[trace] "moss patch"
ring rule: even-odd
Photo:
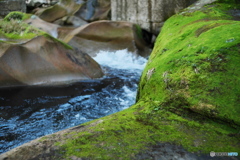
[[[46,34],[46,33],[34,27],[23,22],[23,20],[30,18],[31,14],[26,14],[21,12],[17,12],[17,11],[15,12],[10,12],[4,19],[0,21],[0,31],[6,38],[13,39],[30,39],[35,37],[39,35],[43,35]]]
[[[134,25],[137,35],[139,39],[142,39],[143,38],[142,34],[143,35],[141,27],[138,25]]]
[[[17,20],[13,20],[7,21],[2,20],[1,22],[0,20],[0,32],[6,37],[10,39],[30,39],[36,37],[38,35],[43,35],[45,32],[42,31],[27,24]]]
[[[173,144],[180,145],[192,152],[208,153],[214,149],[214,151],[222,152],[226,151],[235,151],[240,149],[239,142],[239,137],[237,137],[238,130],[224,124],[218,123],[209,119],[202,119],[201,115],[198,119],[193,119],[185,118],[163,109],[158,108],[157,103],[142,102],[142,101],[129,109],[101,119],[104,121],[93,127],[89,128],[83,132],[75,133],[73,137],[69,138],[65,144],[61,145],[63,153],[67,157],[75,156],[83,158],[98,159],[133,159],[140,151],[144,151],[149,145],[153,145],[159,142],[169,142]],[[94,122],[90,122],[89,124]]]
[[[28,19],[31,17],[31,14],[27,14],[22,12],[16,11],[12,12],[11,12],[3,19],[6,21],[16,20],[21,21]]]

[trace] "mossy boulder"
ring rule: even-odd
[[[16,11],[8,14],[4,19],[1,24],[3,32],[10,33],[10,32],[13,33],[12,38],[15,36],[17,38],[23,39],[24,35],[25,35],[27,39],[27,32],[28,34],[35,33],[31,35],[33,36],[37,34],[45,34],[45,32],[56,38],[57,38],[58,34],[58,27],[60,27],[59,25],[53,24],[45,21],[41,19],[37,16],[36,15],[28,14]],[[31,37],[32,36],[28,37],[31,38]]]
[[[25,20],[29,19],[31,16],[31,14],[26,14],[21,12],[15,11],[17,12],[12,12],[7,15],[4,19],[0,20],[0,38],[3,38],[3,40],[10,39],[8,40],[15,41],[20,41],[33,38],[40,35],[44,35],[46,33],[30,25],[23,22]]]
[[[187,9],[183,12],[168,19],[156,41],[155,47],[150,57],[147,65],[142,75],[139,87],[138,98],[137,103],[128,109],[106,117],[86,123],[82,125],[38,139],[1,155],[0,158],[16,159],[17,156],[23,159],[45,158],[60,159],[158,159],[180,159],[203,160],[209,159],[224,160],[230,160],[239,159],[239,157],[217,157],[211,158],[209,154],[211,151],[220,152],[240,152],[239,96],[240,78],[240,58],[239,49],[240,37],[238,32],[240,28],[240,22],[232,20],[235,19],[229,13],[240,8],[236,3],[212,3],[199,9],[195,5]]]
[[[240,21],[234,21],[232,16],[228,14],[228,10],[237,8],[230,8],[230,4],[216,4],[218,3],[203,7],[198,11],[187,10],[179,14],[174,16],[167,21],[162,32],[157,39],[155,48],[151,54],[147,66],[143,72],[139,89],[139,100],[158,102],[158,109],[166,109],[183,116],[187,110],[205,117],[213,118],[217,120],[227,122],[233,126],[240,126],[240,108],[239,104],[240,92],[240,70],[239,66],[240,58],[240,36],[238,32],[240,25]]]

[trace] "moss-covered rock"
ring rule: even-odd
[[[112,115],[69,129],[62,134],[58,133],[33,141],[31,145],[26,145],[13,150],[3,155],[3,158],[13,159],[20,156],[24,159],[44,158],[75,159],[79,158],[87,159],[182,159],[205,160],[210,158],[209,154],[211,151],[220,152],[240,152],[240,121],[239,117],[240,109],[239,102],[240,94],[240,72],[239,68],[240,56],[240,37],[239,32],[240,26],[240,22],[233,20],[228,11],[233,9],[236,10],[240,7],[232,3],[214,3],[199,10],[190,9],[185,10],[182,14],[178,14],[167,20],[156,42],[155,47],[149,59],[147,66],[142,75],[139,87],[138,98],[137,103],[128,109]],[[239,159],[239,157],[214,157],[218,160],[235,159]],[[177,146],[184,149],[180,150]]]
[[[24,22],[27,20],[32,16],[31,14],[27,14],[22,12],[14,11],[16,12],[10,12],[4,19],[0,20],[0,38],[1,38],[5,41],[23,41],[31,39],[37,36],[46,35],[48,34],[40,29],[26,23]]]
[[[182,115],[187,111],[191,111],[199,114],[205,117],[208,117],[227,122],[233,126],[240,126],[240,109],[239,105],[240,91],[240,69],[239,67],[240,57],[239,53],[240,49],[240,36],[238,31],[240,28],[240,22],[232,20],[227,11],[231,6],[228,4],[215,4],[210,6],[206,6],[200,10],[190,13],[187,10],[181,14],[175,15],[166,22],[162,32],[157,39],[155,48],[151,55],[148,64],[143,73],[139,89],[139,100],[154,101],[158,103],[159,109],[163,108],[175,113]]]
[[[45,21],[41,19],[37,16],[36,15],[28,14],[16,11],[8,14],[3,20],[4,21],[0,21],[0,29],[3,33],[7,34],[8,37],[15,39],[30,39],[38,35],[49,34],[55,38],[57,38],[58,35],[57,30],[59,26],[60,25],[53,24]]]
[[[12,12],[11,12],[6,16],[4,18],[5,21],[17,20],[22,21],[26,19],[30,18],[31,14],[27,14],[22,12],[16,11]]]

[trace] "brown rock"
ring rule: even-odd
[[[71,0],[61,0],[61,1],[53,6],[46,8],[42,8],[37,10],[35,13],[37,15],[42,19],[48,22],[53,22],[57,20],[62,18],[63,17],[72,15],[76,12],[78,11],[82,4],[75,3],[75,1]]]
[[[20,85],[24,84],[27,85],[34,85],[41,84],[48,85],[57,84],[65,82],[81,80],[81,79],[98,78],[103,76],[102,70],[98,64],[90,57],[86,54],[80,52],[80,51],[71,49],[61,43],[50,37],[39,36],[33,39],[32,39],[25,43],[21,44],[5,44],[4,42],[0,42],[0,86],[2,87]]]
[[[57,38],[58,34],[57,31],[58,27],[61,27],[58,25],[54,24],[44,21],[38,17],[34,15],[32,15],[30,19],[25,20],[24,22],[46,32],[56,38]]]
[[[143,38],[141,28],[136,25],[132,23],[126,22],[116,22],[104,20],[100,21],[93,22],[89,24],[75,29],[70,28],[59,28],[59,38],[73,46],[80,47],[83,52],[87,53],[92,56],[93,56],[101,50],[112,51],[124,49],[127,49],[132,52],[136,52],[142,56],[149,56],[150,50]]]
[[[62,26],[79,27],[87,24],[89,23],[84,20],[76,16],[66,16],[58,20],[54,21],[54,24],[57,24]]]

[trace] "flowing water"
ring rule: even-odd
[[[42,86],[22,87],[9,88],[0,90],[0,153],[5,152],[22,144],[39,137],[81,124],[85,122],[111,114],[125,109],[134,104],[136,95],[137,87],[141,73],[147,60],[141,57],[137,57],[125,50],[119,50],[121,51],[111,52],[101,51],[94,59],[101,65],[105,73],[104,77],[100,79],[82,81],[77,83],[59,86],[45,87]]]

